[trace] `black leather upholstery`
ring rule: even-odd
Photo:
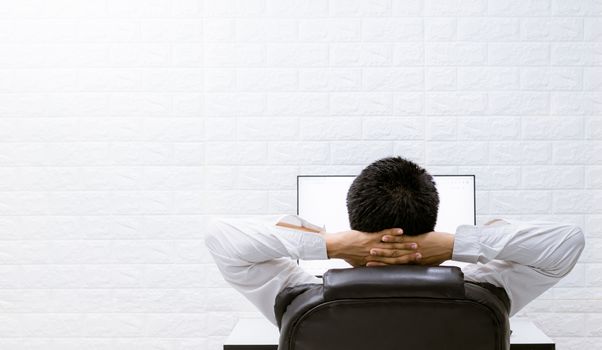
[[[388,266],[388,267],[330,270],[324,276],[324,284],[309,284],[286,289],[280,293],[276,301],[275,310],[280,329],[279,350],[336,350],[373,349],[381,350],[420,349],[509,350],[509,302],[504,290],[491,285],[465,282],[461,270],[455,267]]]

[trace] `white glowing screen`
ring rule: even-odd
[[[309,221],[320,226],[325,226],[327,232],[332,233],[350,229],[346,205],[347,191],[356,176],[298,176],[298,214]],[[465,224],[475,225],[475,177],[471,175],[433,175],[440,199],[437,222],[435,230],[444,232],[455,233],[457,226]],[[333,268],[350,267],[344,260],[331,259],[324,261],[300,261],[300,265],[309,272],[316,275],[321,275],[327,270]]]

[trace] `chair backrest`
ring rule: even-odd
[[[388,266],[378,267],[331,270],[325,273],[323,283],[298,286],[283,290],[277,298],[275,309],[280,331],[279,350],[351,350],[358,349],[398,350],[402,349],[493,350],[509,350],[509,301],[504,290],[488,284],[477,284],[464,281],[462,271],[456,267]]]

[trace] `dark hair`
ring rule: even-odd
[[[354,180],[347,194],[347,206],[351,229],[366,232],[375,232],[390,228],[402,228],[405,235],[416,235],[433,231],[436,223],[439,203],[439,196],[432,176],[424,169],[415,163],[400,157],[388,157],[376,161],[366,167]]]

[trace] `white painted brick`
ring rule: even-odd
[[[592,0],[576,0],[569,3],[559,0],[553,0],[552,5],[553,14],[558,15],[568,16],[593,15],[602,15],[602,5],[598,1]]]
[[[396,18],[394,19],[364,19],[362,22],[362,40],[369,42],[375,42],[414,41],[422,41],[423,37],[423,19],[414,19]]]
[[[206,132],[206,140],[235,140],[236,134],[236,118],[228,117],[222,118],[206,118],[205,122]]]
[[[271,164],[327,164],[330,160],[330,145],[326,142],[275,142],[268,145],[268,159]]]
[[[0,11],[0,240],[0,298],[6,311],[0,319],[0,349],[185,349],[218,350],[239,317],[260,317],[254,307],[223,280],[203,242],[210,216],[295,213],[295,178],[297,174],[358,174],[365,165],[382,156],[401,155],[425,165],[432,173],[477,174],[477,221],[481,223],[498,216],[527,220],[553,220],[581,225],[588,240],[581,260],[567,277],[523,311],[555,340],[559,349],[597,349],[602,341],[600,322],[602,211],[602,121],[601,25],[602,7],[599,0],[332,0],[113,0],[90,3],[73,0],[5,2]]]
[[[393,145],[393,156],[400,156],[419,163],[420,164],[425,164],[425,155],[424,144],[420,142],[412,141],[395,141]]]
[[[520,119],[516,117],[479,117],[458,117],[458,140],[506,140],[517,139],[520,134]]]
[[[487,60],[487,45],[480,43],[470,43],[466,42],[456,43],[442,43],[427,43],[425,47],[425,62],[429,65],[456,65],[460,66],[485,64]]]
[[[422,90],[424,86],[424,70],[421,68],[406,68],[402,69],[394,68],[367,68],[363,70],[363,76],[364,82],[363,87],[368,91],[411,91]]]
[[[203,40],[210,43],[213,42],[231,42],[235,40],[236,36],[236,22],[232,19],[215,19],[207,18],[203,23]],[[205,13],[208,13],[206,9]]]
[[[598,238],[587,239],[587,244],[583,252],[583,257],[579,260],[584,263],[595,262],[599,263],[602,262],[602,257],[600,257],[598,253],[601,248],[602,250],[602,239]]]
[[[518,66],[546,65],[550,61],[549,44],[541,43],[493,43],[488,46],[488,63],[493,65]]]
[[[602,90],[602,69],[600,68],[588,67],[584,68],[583,77],[583,86],[585,90]]]
[[[492,213],[501,214],[505,214],[546,213],[552,208],[552,195],[547,191],[490,191],[490,209]]]
[[[367,115],[391,115],[393,111],[393,99],[391,93],[332,93],[330,96],[330,115],[360,116]]]
[[[205,151],[207,164],[223,165],[226,164],[250,164],[265,163],[267,159],[267,146],[265,142],[215,142],[207,142]]]
[[[237,119],[237,139],[240,140],[251,140],[250,141],[259,139],[268,140],[287,140],[296,138],[298,134],[298,122],[297,118],[289,118],[285,117],[277,118],[259,118],[246,117]]]
[[[179,93],[174,95],[172,100],[173,108],[173,115],[181,117],[197,117],[201,115],[202,105],[202,98],[201,94],[197,93]]]
[[[424,4],[424,0],[392,0],[393,15],[402,17],[405,16],[419,16],[423,14]]]
[[[365,120],[362,127],[364,139],[385,140],[422,140],[424,137],[424,120],[417,118],[404,118],[382,117],[372,117]]]
[[[244,70],[239,70],[236,74],[236,85],[238,90],[249,91],[256,91],[261,89],[268,90],[294,90],[298,85],[297,80],[298,80],[296,71],[292,69],[246,69]]]
[[[413,43],[394,43],[393,47],[392,60],[393,64],[399,66],[408,66],[423,65],[424,61],[424,43],[415,42],[417,43],[411,42]],[[383,52],[380,62],[385,62],[388,58],[387,53]]]
[[[493,142],[489,144],[490,150],[490,164],[548,164],[552,158],[552,144],[549,142]]]
[[[461,18],[458,22],[458,39],[464,41],[518,41],[520,29],[519,20],[515,18]]]
[[[587,41],[599,41],[602,37],[602,19],[594,17],[592,18],[584,18],[584,39]]]
[[[333,140],[360,139],[362,136],[362,122],[360,118],[356,117],[321,117],[315,118],[299,118],[299,131],[301,139],[306,140]]]
[[[588,264],[586,267],[586,275],[587,285],[590,286],[594,287],[598,287],[602,286],[602,264]]]
[[[185,67],[198,66],[200,65],[203,53],[200,45],[196,43],[184,43],[180,44],[176,44],[172,45],[171,52],[172,63],[176,66]]]
[[[304,91],[351,91],[361,89],[361,70],[355,68],[323,69],[318,68],[314,69],[303,69],[299,71],[299,88]]]
[[[551,14],[551,0],[534,0],[530,1],[512,0],[499,0],[488,3],[488,14],[496,16],[546,16]]]
[[[302,93],[295,92],[291,93],[267,93],[267,109],[266,114],[273,116],[288,116],[311,115],[323,115],[327,110],[328,112],[329,104],[328,95],[321,93]]]
[[[487,5],[486,1],[480,0],[454,0],[450,1],[440,0],[427,0],[425,3],[425,14],[431,16],[451,16],[460,14],[467,15],[476,15],[483,14],[487,9]]]
[[[239,65],[258,66],[264,65],[266,62],[266,58],[265,45],[257,43],[238,43],[234,44],[226,43],[222,43],[219,39],[217,43],[204,43],[205,49],[202,59],[206,67],[231,67]]]
[[[600,160],[599,151],[602,145],[596,144],[591,144],[580,141],[560,141],[553,144],[553,159],[555,164],[582,164],[584,163],[597,164],[596,160]]]
[[[281,215],[282,213],[295,214],[297,209],[297,193],[296,189],[291,191],[270,191],[269,195],[268,212],[273,213],[277,215]]]
[[[449,140],[453,140],[457,139],[457,119],[453,117],[449,117],[432,117],[428,118],[427,123],[427,139],[437,141]]]
[[[526,166],[522,168],[522,185],[524,188],[543,189],[578,189],[583,188],[584,182],[584,172],[582,167],[578,167],[570,166],[566,167],[550,166]]]
[[[458,80],[458,88],[462,90],[519,90],[519,69],[512,67],[479,67],[475,68],[471,67],[459,67],[457,72]]]
[[[495,92],[488,95],[489,108],[488,113],[495,115],[547,115],[552,107],[550,107],[550,94],[543,92],[522,92],[518,93],[514,92]]]
[[[267,9],[267,13],[272,16],[301,16],[310,18],[315,17],[322,17],[328,15],[328,3],[320,0],[266,0]]]
[[[336,164],[368,164],[374,160],[392,155],[393,151],[393,146],[392,142],[384,141],[356,141],[352,142],[331,142],[331,154],[332,162]]]
[[[459,174],[474,174],[476,182],[477,192],[484,190],[502,190],[506,189],[510,190],[515,189],[520,187],[521,175],[521,171],[520,167],[514,166],[461,166],[457,168]]]
[[[596,65],[602,63],[602,44],[597,42],[576,42],[574,43],[556,43],[551,45],[551,63],[557,65]]]
[[[582,40],[583,36],[583,19],[577,18],[526,18],[521,20],[521,31],[523,40],[534,41],[575,41]]]
[[[387,0],[376,0],[367,2],[359,0],[335,0],[331,2],[331,13],[335,16],[351,17],[358,16],[383,16],[390,15],[391,11],[391,1]]]
[[[387,45],[367,43],[336,43],[331,46],[329,54],[331,63],[339,67],[360,66],[376,66],[389,65],[391,64],[393,55],[391,45]],[[407,59],[406,56],[401,55],[402,59]]]
[[[173,165],[179,165],[183,166],[188,165],[194,165],[198,166],[203,164],[205,157],[204,155],[205,147],[204,143],[189,142],[187,143],[173,143]]]
[[[426,112],[430,115],[467,115],[484,114],[487,107],[487,97],[485,93],[469,92],[438,92],[436,93],[428,93],[426,98]]]
[[[591,237],[602,238],[602,215],[590,214],[586,216],[584,227],[584,231],[587,237]]]
[[[425,18],[424,22],[425,28],[425,39],[429,41],[452,41],[457,39],[458,24],[457,19],[453,18],[445,17],[436,17],[432,18]]]
[[[556,190],[553,194],[553,212],[562,214],[569,213],[575,213],[575,214],[586,211],[593,211],[593,200],[594,196],[590,193],[572,190]]]
[[[559,314],[553,313],[542,313],[540,314],[535,314],[530,316],[537,325],[548,335],[552,337],[563,336],[583,336],[585,331],[586,319],[584,314],[572,313],[562,313],[562,320],[559,319],[558,322],[549,322],[552,320],[558,318]]]
[[[450,90],[448,91],[456,90],[458,85],[457,82],[457,68],[449,67],[428,67],[426,71],[425,81],[427,89],[436,91],[441,90]]]
[[[527,90],[577,90],[581,88],[584,78],[587,79],[587,75],[584,74],[581,69],[569,68],[556,68],[530,67],[528,68],[522,68],[520,78],[521,84],[521,88]]]
[[[296,189],[296,179],[298,167],[294,166],[273,166],[267,167],[249,166],[239,167],[235,184],[236,188],[244,190],[289,190]]]
[[[328,65],[329,57],[329,52],[327,44],[303,44],[267,44],[266,46],[267,64],[272,67],[308,67],[324,66]]]
[[[235,23],[236,31],[236,40],[242,42],[286,42],[295,41],[298,36],[298,28],[297,21],[289,19],[237,19]],[[272,28],[278,28],[278,30],[272,30]]]
[[[427,144],[426,155],[427,164],[438,165],[465,164],[478,164],[486,162],[488,158],[488,145],[484,142],[468,142],[464,143],[450,142],[440,142],[434,141]]]
[[[583,137],[584,133],[584,120],[580,117],[549,117],[543,116],[541,117],[526,117],[522,118],[522,137],[529,139],[541,139],[556,140],[579,139]]]
[[[395,93],[393,96],[393,115],[406,115],[413,116],[422,114],[425,108],[425,99],[423,93]]]
[[[255,115],[263,113],[266,108],[266,99],[265,94],[257,93],[206,93],[204,96],[204,111],[209,117],[220,116],[232,116],[248,114]]]
[[[556,92],[552,94],[551,112],[555,115],[596,115],[602,113],[602,98],[599,93],[591,92],[576,93],[562,92]]]
[[[200,42],[202,37],[202,25],[199,20],[179,19],[175,20],[148,20],[140,22],[141,37],[140,35],[141,41],[164,42]]]
[[[203,15],[204,14],[209,17],[215,17],[219,18],[222,17],[247,16],[256,16],[265,14],[266,8],[266,4],[265,0],[251,0],[247,1],[243,0],[228,0],[216,2],[209,0],[202,0]]]
[[[320,41],[334,42],[357,41],[361,39],[361,20],[350,20],[346,19],[342,20],[324,19],[309,19],[307,20],[301,20],[299,24],[299,39],[303,41],[322,42]],[[345,1],[343,2],[339,2],[345,4],[350,3],[350,1]],[[360,2],[360,4],[364,4],[364,2]]]

